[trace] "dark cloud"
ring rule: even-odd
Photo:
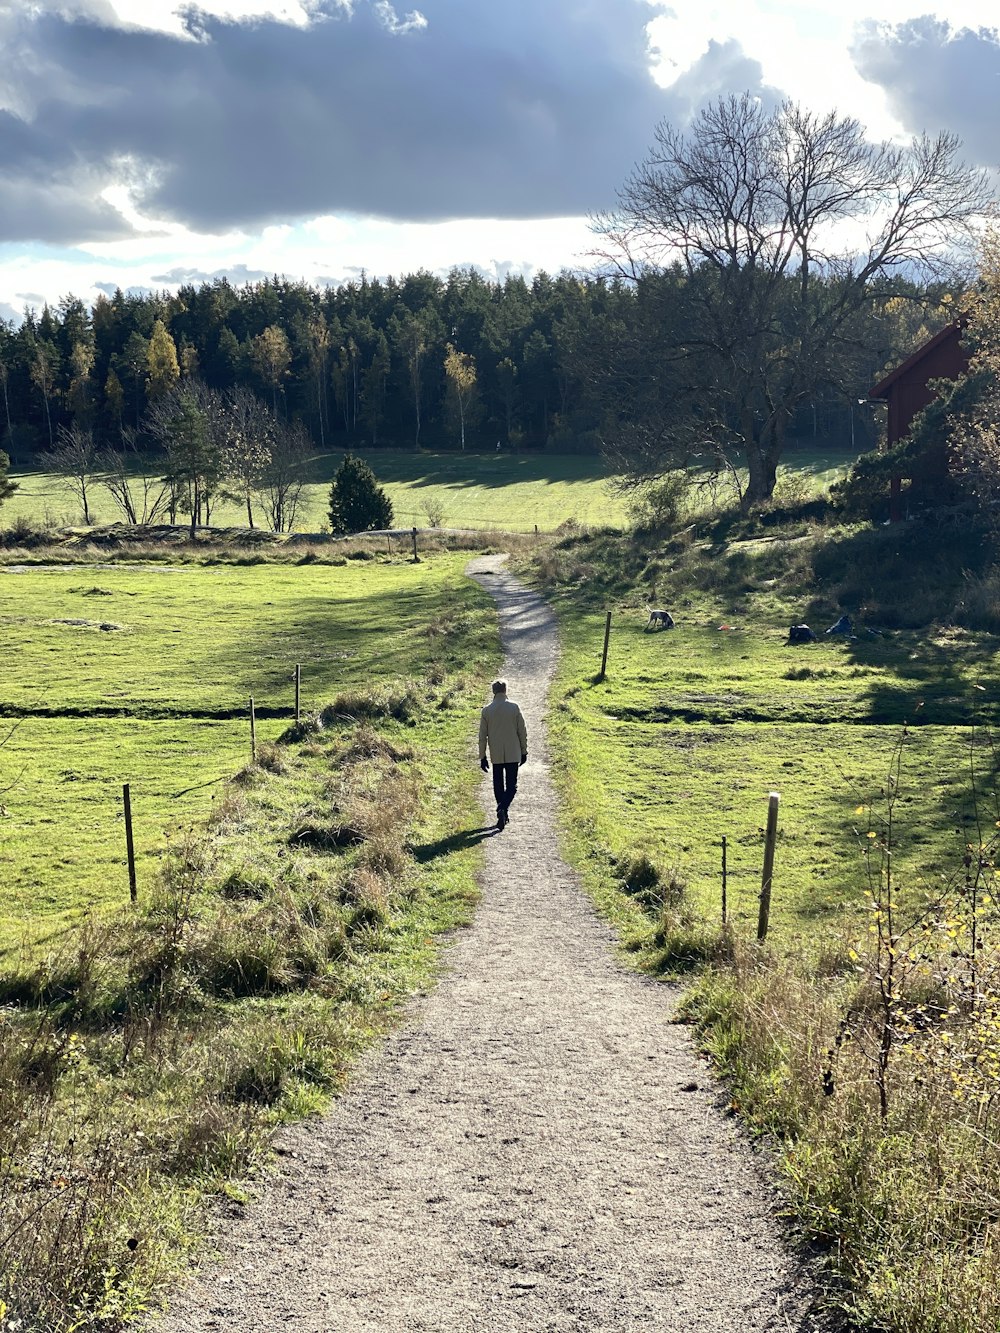
[[[761,70],[734,43],[715,45],[669,92],[658,89],[649,75],[645,25],[653,11],[636,0],[418,0],[420,12],[378,0],[356,0],[353,10],[329,0],[307,29],[270,20],[236,23],[189,13],[191,41],[50,15],[19,19],[15,44],[26,68],[39,68],[31,84],[31,117],[0,128],[0,145],[15,179],[36,180],[74,170],[102,179],[127,163],[150,211],[208,232],[336,212],[428,221],[459,217],[535,217],[579,214],[608,206],[634,162],[644,154],[658,119],[684,120],[708,93],[761,89]],[[63,237],[80,239],[78,228],[108,221],[94,203],[66,221]],[[0,218],[0,239],[25,236],[23,218]]]
[[[861,30],[851,50],[855,64],[863,78],[884,88],[892,111],[909,132],[935,135],[944,129],[961,137],[968,157],[978,165],[996,167],[1000,162],[1000,34],[995,30],[954,29],[946,22],[926,16],[898,25],[867,23]]]
[[[99,197],[100,190],[111,181],[92,166],[78,159],[71,148],[48,137],[9,112],[0,110],[0,166],[3,172],[0,194],[0,240],[29,239],[54,242],[69,237],[79,241],[101,241],[113,239],[131,230],[119,214]]]

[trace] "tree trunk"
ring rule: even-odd
[[[254,524],[252,510],[252,504],[250,492],[248,491],[246,495],[246,503],[248,519],[248,526],[252,531],[254,527]]]
[[[749,474],[748,485],[742,501],[742,509],[749,509],[770,499],[775,488],[777,467],[784,450],[786,417],[777,413],[761,430],[758,439],[746,434],[746,456]]]

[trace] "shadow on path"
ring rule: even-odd
[[[411,850],[416,862],[423,864],[458,851],[477,845],[484,840],[496,834],[498,830],[495,825],[471,829],[467,829],[430,843],[414,845]]]

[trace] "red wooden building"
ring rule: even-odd
[[[888,406],[887,447],[891,448],[905,437],[915,416],[932,401],[935,395],[929,384],[935,379],[957,379],[968,369],[969,353],[961,342],[965,321],[958,319],[949,324],[917,349],[902,363],[881,380],[870,392],[869,398],[885,400]],[[948,476],[947,444],[942,440],[939,447],[922,456],[918,473],[913,474],[911,481],[924,490]],[[891,479],[891,517],[894,521],[902,518],[901,477],[897,475]]]

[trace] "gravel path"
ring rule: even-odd
[[[458,935],[447,956],[448,972],[432,995],[413,1007],[406,1024],[364,1063],[352,1088],[324,1119],[283,1132],[279,1140],[282,1171],[217,1241],[223,1253],[180,1292],[157,1333],[294,1329],[297,1333],[558,1331],[711,1330],[716,1333],[812,1329],[808,1292],[773,1217],[776,1199],[763,1161],[717,1109],[717,1094],[683,1027],[669,1023],[677,992],[624,970],[614,958],[613,941],[558,853],[555,792],[548,774],[542,710],[556,655],[555,625],[543,602],[503,570],[503,557],[483,557],[468,567],[499,601],[510,693],[526,714],[531,754],[507,830],[488,838],[483,900],[472,927]],[[492,794],[484,780],[483,805],[492,818]]]

